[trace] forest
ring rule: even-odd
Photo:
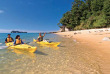
[[[58,24],[59,28],[61,26],[63,26],[67,27],[70,31],[73,30],[81,30],[88,29],[99,28],[103,28],[110,27],[110,0],[74,0],[73,4],[72,2],[72,7],[70,11],[67,11],[64,15],[63,13],[63,17],[61,18],[59,23]]]

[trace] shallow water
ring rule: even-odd
[[[4,49],[0,50],[0,74],[102,74],[99,63],[99,61],[102,59],[94,53],[96,53],[95,50],[92,50],[88,48],[82,46],[80,43],[76,42],[75,43],[73,39],[66,39],[56,35],[52,34],[47,34],[45,38],[46,40],[47,38],[53,41],[60,41],[61,43],[59,47],[52,47],[42,46],[37,44],[33,42],[32,41],[33,38],[37,38],[35,37],[39,35],[37,34],[27,34],[23,35],[21,34],[23,40],[24,38],[26,43],[27,41],[30,45],[35,46],[39,47],[38,48],[38,50],[34,53],[30,53],[16,49],[12,50],[13,49]],[[14,37],[16,34],[11,35]],[[2,35],[5,37],[6,34]],[[1,40],[5,39],[6,38],[2,38]],[[2,40],[2,45],[4,44]]]

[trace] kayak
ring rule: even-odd
[[[6,46],[12,46],[14,42],[8,42],[10,43],[6,43]]]
[[[31,46],[26,44],[14,45],[16,46],[12,45],[14,43],[10,42],[10,43],[6,43],[6,46],[10,46],[7,48],[15,49],[19,49],[33,53],[34,52],[37,50],[37,47]]]
[[[48,42],[40,41],[42,42],[37,42],[37,40],[33,39],[33,42],[35,42],[39,44],[46,45],[54,46],[58,46],[61,42]]]

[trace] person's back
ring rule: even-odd
[[[14,41],[12,37],[11,37],[9,33],[8,36],[5,40],[5,43],[13,42]]]

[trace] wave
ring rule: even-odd
[[[0,45],[2,44],[1,42]]]
[[[9,46],[0,46],[0,49],[5,49]]]

